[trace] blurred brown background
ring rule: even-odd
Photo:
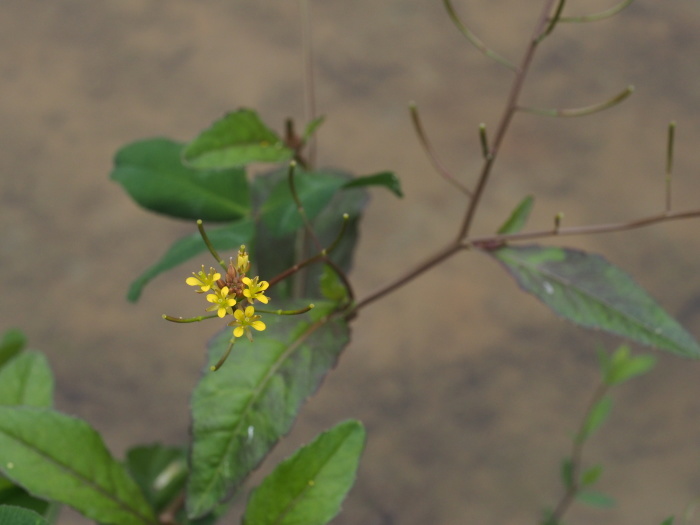
[[[176,326],[162,322],[161,313],[186,314],[192,310],[190,291],[184,284],[190,265],[155,279],[135,306],[124,299],[128,284],[178,237],[193,231],[194,225],[172,221],[140,211],[108,177],[114,152],[130,140],[163,135],[186,141],[226,111],[240,106],[257,107],[266,121],[280,129],[285,117],[303,120],[297,2],[3,0],[0,6],[0,279],[3,294],[0,328],[21,327],[34,347],[47,352],[57,377],[57,407],[91,421],[119,457],[132,444],[155,441],[180,444],[188,435],[188,396],[199,375],[204,345],[217,326]],[[452,260],[383,301],[366,308],[355,324],[354,341],[319,393],[306,406],[290,437],[273,453],[277,460],[322,430],[349,416],[365,421],[370,436],[356,485],[336,523],[374,525],[490,523],[537,523],[540,509],[560,496],[557,468],[596,382],[595,346],[615,347],[620,341],[584,331],[560,320],[518,289],[502,270],[480,255],[469,253]],[[406,197],[401,201],[377,189],[365,221],[353,278],[361,298],[451,239],[466,203],[436,176],[417,144],[406,110],[409,100],[418,102],[428,134],[444,162],[470,185],[479,166],[478,123],[495,128],[512,75],[474,50],[450,23],[439,0],[329,0],[312,3],[319,112],[328,117],[320,132],[320,164],[345,168],[361,175],[391,168],[402,178]],[[632,83],[638,90],[624,105],[588,118],[564,120],[518,115],[506,141],[476,227],[476,233],[492,233],[525,193],[537,194],[531,227],[544,228],[560,210],[568,225],[621,221],[662,209],[666,125],[677,119],[675,208],[700,206],[700,9],[694,0],[639,0],[617,18],[595,24],[562,26],[543,44],[525,91],[524,102],[547,107],[583,106],[606,99]],[[651,524],[682,511],[700,492],[700,365],[660,353],[656,372],[618,389],[612,420],[592,442],[586,458],[607,467],[600,486],[618,499],[612,511],[573,509],[570,523]],[[564,239],[566,245],[597,251],[627,270],[700,338],[700,241],[697,222],[667,224],[626,234]],[[542,2],[515,0],[454,1],[475,32],[503,54],[518,61]],[[607,0],[569,0],[568,14],[588,13],[610,6]],[[85,520],[66,511],[59,523],[81,525]]]

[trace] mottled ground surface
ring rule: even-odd
[[[197,379],[211,325],[181,327],[162,322],[160,314],[191,304],[185,267],[154,280],[136,306],[123,300],[129,282],[193,225],[170,221],[139,210],[108,177],[113,153],[129,140],[162,135],[186,141],[226,111],[241,106],[258,107],[267,121],[279,127],[286,116],[303,119],[297,5],[293,2],[4,0],[0,6],[0,281],[3,295],[0,328],[15,326],[27,331],[32,347],[46,351],[57,376],[57,407],[91,421],[119,456],[132,444],[155,441],[178,443],[186,439],[188,394]],[[342,418],[357,417],[366,423],[370,436],[357,483],[336,523],[372,525],[515,524],[536,523],[541,508],[559,496],[558,464],[596,381],[595,345],[615,346],[619,341],[569,326],[525,295],[488,259],[472,253],[454,259],[364,312],[355,324],[354,341],[319,393],[309,402],[290,436],[274,453],[276,460]],[[585,119],[556,120],[520,114],[506,140],[476,225],[477,232],[491,233],[526,192],[538,195],[531,227],[546,228],[559,210],[570,225],[627,220],[662,209],[665,129],[669,119],[678,120],[675,207],[696,208],[700,200],[700,10],[694,0],[638,1],[618,18],[596,24],[563,26],[543,45],[524,93],[528,104],[550,107],[581,106],[601,101],[632,83],[638,90],[622,107]],[[479,165],[478,122],[494,128],[512,75],[471,48],[451,25],[439,1],[397,0],[314,1],[319,112],[328,115],[320,136],[320,163],[364,174],[391,168],[402,178],[406,196],[401,202],[377,190],[364,225],[354,276],[359,296],[365,296],[451,239],[465,207],[463,199],[435,175],[415,139],[406,110],[409,100],[417,101],[430,137],[446,165],[471,185]],[[574,510],[571,523],[654,524],[700,495],[700,366],[661,354],[656,373],[618,389],[613,420],[591,444],[588,460],[607,465],[600,487],[617,496],[618,506],[609,512]],[[700,337],[700,247],[697,222],[668,224],[626,234],[566,239],[566,245],[598,251],[627,270]],[[455,3],[479,35],[506,56],[519,58],[541,2],[477,0]],[[572,14],[607,8],[607,1],[579,0],[566,3]],[[86,521],[66,511],[60,525],[78,525]]]

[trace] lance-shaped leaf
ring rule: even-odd
[[[197,232],[176,241],[161,258],[158,262],[142,273],[130,286],[127,297],[132,302],[138,300],[146,284],[158,275],[208,250],[198,231]],[[223,227],[207,230],[207,235],[216,249],[220,254],[224,251],[238,249],[241,244],[248,244],[253,234],[253,224],[251,220],[245,219]],[[217,265],[212,258],[212,266]],[[191,271],[199,270],[194,267]],[[187,277],[191,273],[186,273]]]
[[[185,450],[181,448],[169,447],[159,444],[153,444],[134,447],[128,451],[126,459],[126,467],[150,504],[157,512],[161,512],[184,488],[188,469]]]
[[[51,407],[53,400],[53,392],[54,380],[48,363],[44,355],[37,352],[26,352],[17,356],[0,369],[0,406],[16,406],[20,405],[40,407]]]
[[[99,434],[84,421],[47,409],[24,407],[0,407],[0,470],[6,477],[25,488],[35,496],[58,501],[70,505],[89,518],[105,524],[124,525],[144,525],[156,523],[153,512],[136,484],[129,476],[124,467],[111,456]]]
[[[364,445],[365,433],[361,424],[356,421],[347,421],[320,435],[311,443],[303,447],[290,457],[278,465],[272,473],[252,492],[243,520],[243,525],[324,525],[338,514],[343,500],[353,484],[360,456]]]
[[[686,357],[700,358],[700,345],[640,287],[624,272],[600,256],[573,249],[532,245],[528,246],[508,246],[487,252],[503,264],[524,290],[534,295],[558,314],[584,327],[603,330],[623,337]]]
[[[519,232],[526,224],[534,204],[534,197],[530,195],[525,197],[511,213],[509,217],[499,229],[498,234],[510,234]]]
[[[249,189],[244,169],[211,170],[205,171],[193,169],[182,164],[181,153],[183,145],[165,138],[155,138],[132,143],[119,150],[115,157],[115,166],[110,178],[119,182],[134,200],[146,209],[178,218],[211,221],[225,221],[238,219],[248,214],[250,210],[250,200]]]
[[[291,159],[293,155],[293,151],[285,146],[281,139],[261,121],[257,113],[249,109],[241,109],[226,115],[204,131],[184,148],[182,155],[185,162],[198,169],[219,169],[245,165],[254,162],[281,162]]]
[[[31,510],[14,506],[6,505],[0,505],[0,524],[13,525],[48,525],[48,523],[42,516]]]
[[[228,328],[212,342],[209,351],[209,363],[192,397],[192,429],[191,472],[188,484],[187,505],[189,517],[198,517],[208,512],[229,495],[262,460],[279,439],[288,432],[302,404],[317,388],[321,380],[333,366],[348,340],[348,327],[343,320],[329,320],[327,304],[316,303],[316,307],[307,314],[296,316],[263,315],[267,328],[264,332],[255,332],[253,343],[241,338],[237,341],[227,362],[215,373],[208,368],[217,362],[228,346],[232,331]],[[276,308],[290,306],[277,303]]]

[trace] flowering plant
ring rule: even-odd
[[[664,210],[617,223],[570,226],[556,213],[548,229],[526,229],[535,198],[528,195],[492,230],[475,236],[474,225],[512,120],[519,112],[561,117],[589,115],[619,104],[633,92],[629,87],[598,104],[575,109],[545,109],[525,105],[520,99],[535,53],[560,24],[592,22],[612,17],[633,2],[626,0],[603,12],[583,17],[564,17],[565,0],[546,0],[517,65],[493,51],[468,29],[449,0],[443,5],[458,30],[482,53],[513,74],[509,95],[492,134],[479,124],[480,168],[469,184],[445,169],[429,142],[414,104],[409,111],[418,139],[437,172],[464,198],[464,212],[450,239],[421,262],[358,299],[350,274],[369,189],[380,188],[402,198],[400,180],[390,171],[360,175],[315,166],[315,137],[323,121],[310,104],[301,134],[290,119],[282,136],[247,107],[228,113],[186,144],[163,138],[138,140],[118,151],[112,176],[141,207],[172,217],[196,221],[198,232],[175,242],[154,265],[133,282],[128,297],[135,302],[152,278],[208,251],[216,262],[183,279],[198,295],[206,314],[192,317],[162,316],[177,325],[222,319],[226,326],[208,342],[205,363],[191,400],[191,438],[185,448],[156,445],[133,447],[123,462],[116,460],[91,425],[52,409],[53,380],[44,356],[26,350],[23,334],[8,330],[0,346],[0,523],[55,523],[59,503],[70,505],[95,522],[118,525],[207,525],[225,519],[234,495],[289,430],[306,399],[316,391],[349,342],[351,323],[364,309],[458,254],[480,252],[504,269],[522,289],[558,315],[580,325],[687,358],[700,358],[699,343],[625,272],[599,255],[562,246],[537,244],[538,240],[556,241],[566,236],[624,231],[669,221],[700,217],[700,209],[674,210],[671,199],[675,123],[670,123],[667,136]],[[284,524],[323,525],[335,517],[354,481],[366,434],[361,423],[351,419],[336,425],[280,463],[250,494],[240,521],[247,525]],[[543,525],[558,525],[575,501],[606,507],[612,499],[595,488],[604,469],[584,461],[584,447],[611,411],[610,389],[653,368],[654,359],[621,346],[611,353],[599,352],[600,381],[571,441],[571,450],[561,463],[562,498],[544,511]],[[261,164],[273,166],[269,171],[257,172]],[[435,297],[420,298],[430,308]],[[203,223],[222,223],[206,230]],[[226,262],[221,253],[233,253]]]

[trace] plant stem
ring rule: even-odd
[[[520,94],[539,42],[539,37],[547,27],[549,16],[553,6],[557,0],[546,0],[528,46],[518,67],[509,94],[504,111],[497,126],[495,135],[491,146],[490,155],[485,158],[481,170],[476,188],[467,208],[466,212],[457,236],[456,242],[459,242],[467,236],[477,210],[480,203],[500,147],[508,129],[513,116],[516,111]]]

